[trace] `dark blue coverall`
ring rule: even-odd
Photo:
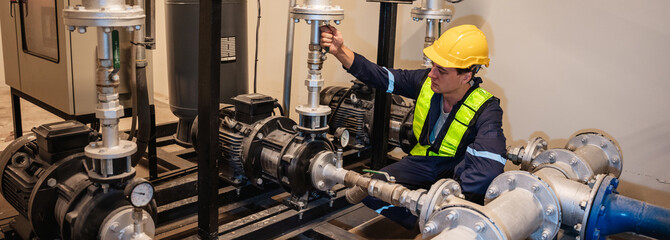
[[[502,173],[505,164],[506,142],[502,128],[502,116],[503,112],[497,98],[490,98],[491,103],[486,104],[469,134],[463,138],[468,147],[463,153],[454,157],[424,156],[406,156],[400,161],[387,166],[379,170],[386,172],[395,178],[397,183],[413,190],[419,188],[428,190],[434,182],[442,178],[451,178],[459,182],[466,199],[476,203],[483,204],[485,191],[495,177]],[[430,69],[409,70],[387,69],[371,62],[359,54],[355,54],[353,64],[347,71],[355,77],[365,83],[380,90],[410,98],[416,100]],[[362,201],[365,205],[392,220],[409,229],[414,228],[417,223],[417,217],[411,214],[407,209],[391,205],[376,198],[369,196]],[[429,129],[433,129],[441,113],[440,109],[442,98],[440,94],[434,94],[431,100],[431,105],[427,119]],[[445,123],[437,136],[444,136],[449,124]],[[452,112],[460,107],[464,98],[453,107]],[[474,88],[482,82],[480,78],[475,78]],[[434,146],[439,146],[442,141],[435,140]],[[376,174],[374,178],[383,178]]]

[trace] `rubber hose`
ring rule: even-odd
[[[137,99],[138,105],[137,110],[138,118],[137,145],[137,151],[131,158],[133,166],[136,166],[139,161],[142,157],[147,149],[148,143],[151,137],[151,120],[150,107],[148,93],[148,86],[146,76],[146,67],[137,67],[136,71],[137,75],[136,79],[137,93]]]

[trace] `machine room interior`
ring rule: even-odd
[[[137,175],[120,181],[117,193],[104,187],[106,180],[97,180],[98,193],[123,195],[123,189],[138,189],[145,181],[151,183],[156,194],[151,204],[138,206],[130,201],[109,216],[131,230],[140,211],[145,222],[154,217],[145,235],[158,238],[177,239],[215,234],[220,238],[338,239],[355,237],[362,239],[431,237],[476,236],[482,238],[599,239],[613,231],[612,239],[662,239],[668,236],[670,197],[669,157],[670,103],[665,94],[670,88],[667,81],[670,32],[670,18],[663,14],[670,4],[659,0],[633,4],[624,1],[568,2],[465,0],[452,3],[445,0],[386,1],[382,0],[296,0],[279,1],[269,0],[223,0],[221,42],[231,55],[220,57],[221,96],[222,110],[213,113],[225,123],[213,129],[211,139],[225,139],[207,145],[221,146],[227,157],[218,161],[215,197],[198,202],[199,143],[188,142],[202,137],[197,130],[203,119],[190,127],[198,109],[198,66],[191,61],[203,59],[203,38],[197,16],[201,0],[158,0],[148,6],[155,11],[153,33],[154,49],[145,48],[147,59],[146,74],[156,145],[154,170],[148,152],[137,166],[128,162],[127,174],[136,170]],[[427,192],[397,188],[392,181],[375,182],[358,173],[367,167],[378,170],[375,159],[375,143],[382,142],[390,151],[386,165],[404,156],[402,134],[406,114],[413,114],[413,100],[394,97],[388,101],[386,139],[375,141],[372,118],[385,115],[372,110],[376,95],[357,85],[333,55],[310,49],[316,23],[328,22],[342,32],[347,46],[374,62],[380,52],[380,42],[391,41],[390,65],[394,68],[411,69],[425,68],[424,50],[428,22],[412,10],[434,1],[445,13],[440,32],[465,23],[477,26],[487,36],[491,65],[477,73],[483,80],[482,87],[500,99],[508,157],[504,174],[492,182],[486,205],[480,206],[458,197],[457,182],[441,181]],[[59,78],[75,80],[68,87],[72,105],[83,104],[93,113],[96,107],[96,76],[96,26],[90,25],[86,33],[70,32],[62,11],[78,3],[55,1],[58,10],[60,41],[71,41],[60,53],[60,61],[71,61]],[[18,13],[22,1],[0,5],[1,19],[0,77],[7,83],[0,88],[0,134],[2,150],[14,143],[11,100],[16,90],[40,88],[36,86],[15,85],[18,71],[23,79],[26,69],[12,70],[35,56],[27,53],[15,32]],[[420,203],[381,194],[379,198],[417,212],[420,228],[407,231],[360,204],[349,205],[345,191],[359,185],[393,188]],[[505,230],[509,221],[491,203],[524,196],[528,191],[538,204],[541,216],[515,231]],[[622,234],[602,226],[624,227],[621,219],[609,219],[589,209],[598,205],[617,210],[614,199],[633,199],[628,207],[643,206],[657,214],[642,213],[641,225]],[[29,102],[30,93],[20,94],[23,135],[39,134],[40,125],[62,121],[62,117],[43,108],[53,100],[41,100],[42,105]],[[0,218],[1,230],[14,233],[6,239],[20,239],[35,235],[34,217],[26,216],[22,222],[15,217],[32,211],[16,209],[17,202],[7,203],[3,194]],[[579,188],[588,199],[580,209],[581,202],[566,204],[557,189]],[[468,208],[492,222],[472,220],[474,224],[441,222],[453,213],[466,220]],[[205,227],[198,215],[205,201],[220,226]],[[105,239],[115,235],[109,219],[104,219],[94,235]],[[565,179],[542,167],[560,164],[564,155],[574,174],[560,166]],[[126,111],[119,125],[121,141],[126,137],[132,122]],[[130,91],[121,85],[119,98],[124,109],[131,108]],[[41,237],[86,238],[84,234],[61,235],[64,230],[36,234]],[[275,172],[270,165],[282,170],[286,154],[292,156],[298,166]],[[91,85],[84,90],[76,89],[78,76],[85,72]],[[175,112],[175,97],[191,105],[188,111]],[[318,110],[325,107],[348,116],[337,118]],[[355,90],[367,95],[354,101],[370,104],[353,104],[350,96]],[[534,193],[540,184],[554,194],[544,195]],[[327,10],[310,8],[310,4],[338,6]],[[393,30],[384,32],[384,21],[394,21]],[[125,25],[112,28],[132,36]],[[341,146],[345,127],[349,146]],[[241,164],[236,166],[237,146],[240,151]],[[82,95],[94,102],[77,103]],[[122,68],[130,68],[131,61],[121,61]],[[169,58],[179,50],[183,59]],[[83,177],[84,171],[62,185]],[[11,228],[25,223],[29,230]],[[131,235],[117,234],[118,239],[130,239]],[[177,97],[171,91],[191,92]],[[90,165],[98,160],[87,153]],[[453,190],[441,197],[436,191]],[[41,188],[56,188],[46,181]],[[120,53],[130,60],[130,51]],[[118,172],[101,178],[124,175]],[[620,212],[634,211],[620,206]],[[461,206],[457,209],[441,201]],[[71,229],[79,229],[72,219]],[[290,116],[280,119],[281,111]],[[255,92],[262,95],[237,95]],[[557,209],[564,214],[551,215]],[[286,90],[287,75],[291,85]]]

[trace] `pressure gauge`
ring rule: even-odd
[[[124,192],[128,201],[135,207],[145,207],[150,203],[153,198],[154,188],[151,183],[146,180],[142,179],[135,179],[130,181],[126,187]]]
[[[343,148],[347,146],[350,140],[350,137],[349,132],[346,128],[342,127],[336,129],[335,134],[334,134],[337,139],[342,147]]]

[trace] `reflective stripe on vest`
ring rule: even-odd
[[[443,139],[438,154],[432,151],[428,152],[429,145],[421,145],[419,140],[410,152],[411,155],[420,156],[433,156],[454,157],[465,134],[478,109],[493,95],[481,88],[476,88],[468,95],[466,99],[456,112],[456,114],[450,124],[446,134]],[[430,107],[432,97],[434,93],[431,88],[431,79],[427,78],[422,87],[415,106],[413,126],[413,133],[418,141],[427,118]],[[432,131],[431,128],[428,132]]]

